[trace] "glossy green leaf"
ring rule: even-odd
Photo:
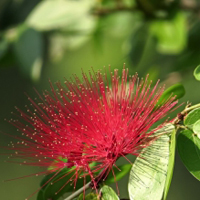
[[[44,46],[43,39],[41,33],[33,29],[28,28],[24,26],[19,28],[18,32],[18,38],[14,43],[14,48],[15,54],[19,63],[19,66],[21,71],[26,77],[30,78],[35,81],[39,79],[40,78],[43,61],[43,56]]]
[[[170,139],[169,156],[169,161],[168,165],[167,174],[165,185],[164,191],[163,200],[166,200],[167,199],[167,195],[170,187],[173,174],[174,166],[175,158],[176,142],[176,133],[175,129],[174,129],[171,134]]]
[[[196,78],[196,80],[200,81],[200,65],[198,65],[195,69],[193,75],[194,73],[194,77]]]
[[[183,85],[179,83],[177,84],[175,84],[170,87],[164,91],[164,92],[160,98],[157,104],[157,105],[160,104],[161,104],[167,100],[169,100],[167,99],[171,96],[175,96],[176,94],[176,99],[179,99],[185,95],[185,89]]]
[[[74,186],[72,182],[68,182],[68,180],[72,177],[74,172],[69,173],[69,170],[71,170],[66,168],[64,169],[58,173],[56,172],[54,172],[45,176],[40,185],[44,187],[42,188],[44,200],[48,199],[49,198],[53,200],[57,200],[59,198],[64,194],[67,192],[71,192],[74,191]],[[82,187],[84,183],[83,177],[82,179],[78,179],[76,185],[76,189],[78,189]],[[90,177],[88,175],[86,178],[86,182],[88,182],[90,181]],[[44,185],[44,184],[48,182],[48,184]],[[63,189],[60,188],[64,187],[63,188]]]
[[[62,0],[59,0],[55,1],[41,1],[35,8],[31,13],[26,21],[28,25],[35,28],[39,30],[45,30],[43,31],[54,29],[66,27],[74,24],[78,22],[88,14],[94,3],[94,1],[88,0],[76,1]]]
[[[193,176],[199,180],[200,180],[200,139],[196,136],[198,135],[194,134],[191,130],[183,130],[179,135],[177,141],[178,152],[182,161],[188,170]]]
[[[119,198],[115,192],[112,188],[106,185],[104,185],[101,189],[100,191],[101,195],[101,200],[119,200]]]
[[[200,140],[200,119],[194,123],[193,127],[193,131],[197,136]]]
[[[37,200],[44,200],[43,192],[44,191],[40,190],[37,195]]]
[[[162,53],[167,54],[177,54],[179,53],[186,47],[187,37],[186,17],[184,13],[179,13],[171,20],[158,20],[154,21],[151,25],[151,31],[154,36],[158,39],[157,49]]]
[[[128,187],[129,195],[131,200],[161,200],[165,187],[166,175],[168,171],[169,153],[169,136],[165,134],[162,134],[156,141],[152,143],[152,145],[144,149],[140,155],[135,161],[133,165],[130,173]],[[159,133],[164,133],[164,132],[169,133],[174,129],[171,125],[166,131],[165,128],[159,130]]]
[[[45,176],[42,180],[40,184],[41,188],[42,186],[41,192],[42,190],[44,200],[51,198],[52,200],[56,200],[61,197],[65,193],[74,191],[74,186],[73,182],[66,182],[73,176],[74,172],[68,173],[74,168],[63,168],[58,174],[58,171],[51,173]],[[83,177],[82,179],[78,179],[76,183],[76,190],[82,187],[83,187],[84,183]],[[54,168],[54,165],[58,162],[56,159],[48,169],[51,170],[55,169]],[[61,160],[65,162],[67,162],[67,159],[61,157],[57,157]],[[94,162],[90,164],[90,167],[93,167],[97,164]],[[88,182],[90,181],[90,177],[88,175],[86,178],[86,182]],[[63,186],[63,188],[60,192],[60,190]]]
[[[189,126],[187,127],[192,128],[195,122],[199,120],[200,118],[200,108],[196,108],[198,109],[195,109],[189,112],[186,116],[184,120],[184,125]]]
[[[119,169],[118,169],[114,167],[113,169],[115,174],[115,179],[112,172],[111,171],[106,179],[105,183],[107,184],[115,182],[115,180],[118,181],[122,178],[130,171],[132,166],[130,165],[132,164],[124,164],[126,165],[118,166]],[[119,170],[120,168],[120,172]]]

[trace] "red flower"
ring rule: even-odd
[[[85,177],[86,175],[90,176],[95,188],[98,181],[105,178],[115,165],[116,160],[120,157],[124,157],[128,154],[138,156],[142,149],[150,145],[152,141],[156,139],[154,135],[155,130],[150,130],[151,126],[166,115],[177,103],[174,97],[168,98],[161,106],[157,106],[158,101],[163,92],[164,87],[157,89],[158,81],[154,87],[150,89],[151,83],[148,82],[148,75],[145,80],[139,80],[137,74],[132,76],[128,76],[128,70],[123,69],[121,79],[118,74],[118,70],[114,70],[114,73],[110,72],[109,79],[106,73],[96,72],[89,72],[89,79],[86,74],[82,72],[83,80],[75,76],[75,81],[65,81],[66,88],[58,82],[56,91],[51,84],[51,92],[44,92],[43,97],[38,94],[39,98],[38,102],[29,98],[33,108],[27,108],[27,114],[18,109],[21,115],[22,121],[11,121],[20,131],[22,135],[17,143],[13,145],[9,148],[16,151],[15,157],[25,160],[22,164],[48,167],[52,165],[52,161],[56,161],[51,171],[61,170],[66,167],[72,168],[73,173],[72,178],[75,184],[79,176]],[[98,162],[94,167],[88,166],[94,162]],[[102,172],[95,178],[96,172]],[[111,77],[111,85],[108,84]]]

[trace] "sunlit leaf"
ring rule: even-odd
[[[200,81],[200,65],[199,65],[195,68],[194,72],[194,76],[196,79],[196,80]]]
[[[182,161],[188,170],[193,176],[199,180],[200,180],[200,140],[195,133],[194,133],[190,130],[183,130],[179,135],[177,141],[178,152]]]
[[[194,123],[193,127],[193,131],[197,136],[200,140],[200,119]]]
[[[155,141],[148,147],[144,149],[140,155],[135,161],[132,167],[130,174],[128,186],[129,194],[131,200],[161,200],[162,196],[163,196],[164,188],[168,187],[168,183],[166,187],[166,179],[167,173],[172,173],[171,170],[172,170],[170,165],[173,165],[173,163],[169,163],[170,151],[169,142],[169,138],[168,134],[172,133],[174,129],[174,125],[168,124],[161,129],[157,131],[157,134],[161,134],[159,138]],[[174,162],[171,158],[170,162]],[[169,171],[167,170],[169,165]]]
[[[47,1],[41,1],[30,14],[27,20],[28,25],[40,30],[48,30],[60,28],[65,27],[72,25],[80,20],[87,14],[88,14],[94,3],[94,1],[89,0],[75,1],[65,0],[49,1],[45,0]]]
[[[165,185],[164,191],[163,200],[166,200],[168,192],[170,187],[173,174],[174,166],[175,157],[176,143],[176,133],[175,128],[171,133],[170,139],[169,160],[167,172],[167,175]]]
[[[101,188],[100,192],[101,196],[101,200],[119,200],[119,198],[115,192],[112,188],[106,185],[105,185]]]

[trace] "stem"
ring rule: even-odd
[[[189,112],[197,108],[200,108],[200,103],[198,104],[197,104],[193,106],[190,106],[189,103],[186,107],[180,114],[184,116]],[[172,123],[175,125],[176,125],[181,121],[182,121],[178,116],[177,114],[177,116],[173,121]]]
[[[63,200],[71,200],[81,194],[82,192],[90,187],[91,182],[88,182],[87,184],[78,190],[76,191],[68,197]]]
[[[200,103],[193,106],[187,107],[186,106],[185,110],[182,110],[184,111],[180,114],[186,114],[188,112],[197,108],[200,108]]]

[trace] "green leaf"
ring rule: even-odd
[[[106,185],[104,185],[101,189],[100,191],[101,195],[101,200],[119,200],[119,198],[115,192],[112,188]]]
[[[43,192],[44,191],[40,190],[37,195],[37,200],[44,200],[43,193]]]
[[[127,165],[123,165],[118,167],[120,170],[120,171],[116,168],[113,169],[115,174],[115,178],[114,179],[113,175],[111,171],[106,179],[105,183],[108,184],[115,182],[115,180],[118,181],[122,178],[130,171],[132,166],[130,165],[132,164],[125,164]]]
[[[200,140],[200,119],[194,123],[193,127],[193,131],[197,136]]]
[[[196,136],[198,135],[194,134],[191,130],[183,130],[179,135],[177,141],[178,152],[182,161],[188,170],[193,176],[199,180],[200,180],[200,139]]]
[[[90,193],[85,196],[82,194],[80,194],[78,198],[74,199],[75,200],[98,200],[98,195],[94,193]]]
[[[170,87],[164,91],[164,92],[160,98],[157,104],[157,105],[161,104],[167,100],[170,96],[175,96],[176,94],[176,99],[179,99],[185,95],[185,89],[183,85],[179,83],[178,83],[176,84],[175,84]]]
[[[196,78],[196,80],[200,81],[200,65],[198,65],[195,69],[193,75],[194,73],[194,77]]]
[[[30,14],[26,21],[28,25],[35,28],[36,29],[44,31],[66,27],[80,21],[84,17],[88,14],[94,3],[94,1],[88,0],[77,1],[61,0],[51,1],[45,0],[47,1],[41,1]]]
[[[200,108],[198,108],[193,110],[187,114],[184,120],[184,123],[187,127],[192,128],[195,122],[199,120],[200,118]]]
[[[170,187],[173,174],[174,166],[175,157],[176,141],[176,133],[175,129],[174,129],[171,134],[170,139],[169,156],[169,161],[168,165],[167,174],[165,185],[164,191],[163,200],[166,200],[168,192]]]
[[[18,38],[14,43],[14,51],[18,61],[19,61],[19,66],[21,71],[26,77],[30,78],[35,81],[36,81],[40,78],[43,61],[43,57],[44,45],[41,33],[33,29],[28,28],[24,26],[23,26],[19,28],[18,33],[19,31]]]
[[[49,198],[53,200],[57,200],[58,199],[64,194],[67,192],[71,192],[74,191],[74,184],[71,182],[66,182],[73,176],[74,172],[69,173],[70,170],[72,170],[72,168],[69,169],[65,168],[63,170],[58,173],[56,172],[51,173],[44,177],[44,178],[41,182],[41,188],[43,185],[43,188],[42,188],[44,200],[48,199]],[[82,179],[78,179],[76,185],[76,189],[78,189],[82,187],[84,183],[83,177]],[[90,177],[88,175],[86,178],[86,182],[88,182],[90,181]],[[49,183],[44,186],[44,184],[48,182],[49,180]],[[64,186],[64,187],[61,191],[60,189]]]
[[[169,153],[169,137],[166,133],[170,133],[174,130],[174,126],[170,124],[157,131],[157,134],[161,134],[159,138],[148,147],[144,149],[140,155],[135,161],[133,165],[130,173],[128,187],[129,195],[131,200],[159,200],[162,198],[165,186],[166,179],[166,175],[168,171]]]
[[[159,52],[166,54],[177,54],[181,52],[186,46],[187,38],[187,34],[186,17],[184,13],[179,13],[171,20],[158,20],[154,21],[151,25],[151,32],[158,40],[157,48]]]
[[[43,196],[44,200],[50,198],[53,200],[55,200],[62,196],[65,193],[74,191],[74,186],[73,182],[69,182],[67,185],[66,183],[73,175],[76,172],[73,172],[73,171],[74,167],[70,168],[66,168],[62,169],[58,174],[58,171],[48,174],[43,178],[40,184],[41,188],[42,187],[41,191],[43,192]],[[81,179],[79,178],[76,183],[76,189],[83,187],[84,183],[83,179]],[[51,163],[53,164],[49,166],[48,170],[54,170],[55,168],[55,164],[59,161],[57,160],[56,160]],[[64,162],[67,162],[67,159],[60,156],[57,158]],[[91,168],[95,166],[98,163],[94,162],[89,165]],[[86,176],[86,182],[88,182],[90,181],[90,177],[88,176]],[[60,191],[59,191],[62,187],[63,186],[65,187]],[[72,172],[70,173],[69,173],[71,169]]]
[[[94,193],[88,193],[90,194],[86,195],[84,200],[98,200],[98,195]]]

